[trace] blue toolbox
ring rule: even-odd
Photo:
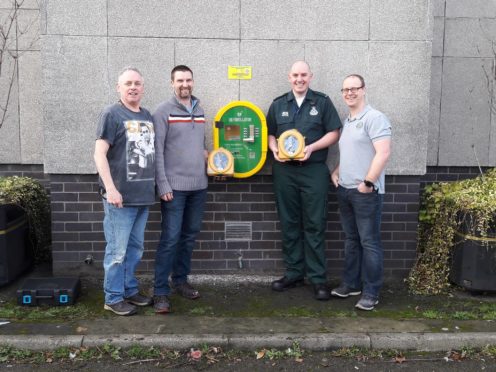
[[[21,288],[17,290],[17,301],[18,305],[27,306],[38,306],[42,305],[61,306],[73,305],[79,294],[81,286],[79,278],[59,277],[50,277],[46,278],[28,278],[23,284]]]

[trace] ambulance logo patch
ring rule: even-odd
[[[317,111],[315,106],[313,106],[309,113],[311,116],[316,116],[318,113],[318,111]]]
[[[281,116],[284,117],[289,117],[289,113],[286,111],[285,111],[281,113]]]

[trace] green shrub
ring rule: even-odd
[[[460,230],[465,230],[464,234],[482,237],[488,237],[489,232],[494,226],[496,211],[496,169],[492,169],[476,178],[456,182],[433,184],[426,187],[423,194],[419,216],[418,242],[417,249],[417,260],[407,280],[410,288],[414,293],[423,294],[438,294],[449,290],[450,256],[456,234],[460,234]]]
[[[50,260],[51,226],[51,219],[49,198],[45,190],[41,184],[35,180],[28,177],[22,177],[15,176],[11,177],[0,177],[0,204],[14,204],[20,206],[26,213],[28,218],[30,230],[30,238],[34,252],[35,263],[46,262]]]

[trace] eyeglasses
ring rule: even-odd
[[[353,93],[353,94],[357,93],[358,90],[363,88],[363,86],[359,86],[361,87],[357,87],[345,88],[341,89],[341,93],[344,94]]]

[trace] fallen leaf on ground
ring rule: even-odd
[[[394,362],[400,364],[406,361],[406,358],[402,355],[397,355],[396,357],[395,355]]]
[[[200,360],[202,355],[202,352],[199,350],[191,349],[189,353],[188,354],[191,359],[196,360]]]
[[[459,362],[464,359],[464,355],[456,351],[451,351],[449,355],[449,356],[453,361],[457,361]]]
[[[80,326],[76,328],[76,332],[81,333],[87,331],[87,328],[85,327]]]
[[[266,350],[264,349],[260,351],[257,354],[257,360],[263,358],[265,356]]]

